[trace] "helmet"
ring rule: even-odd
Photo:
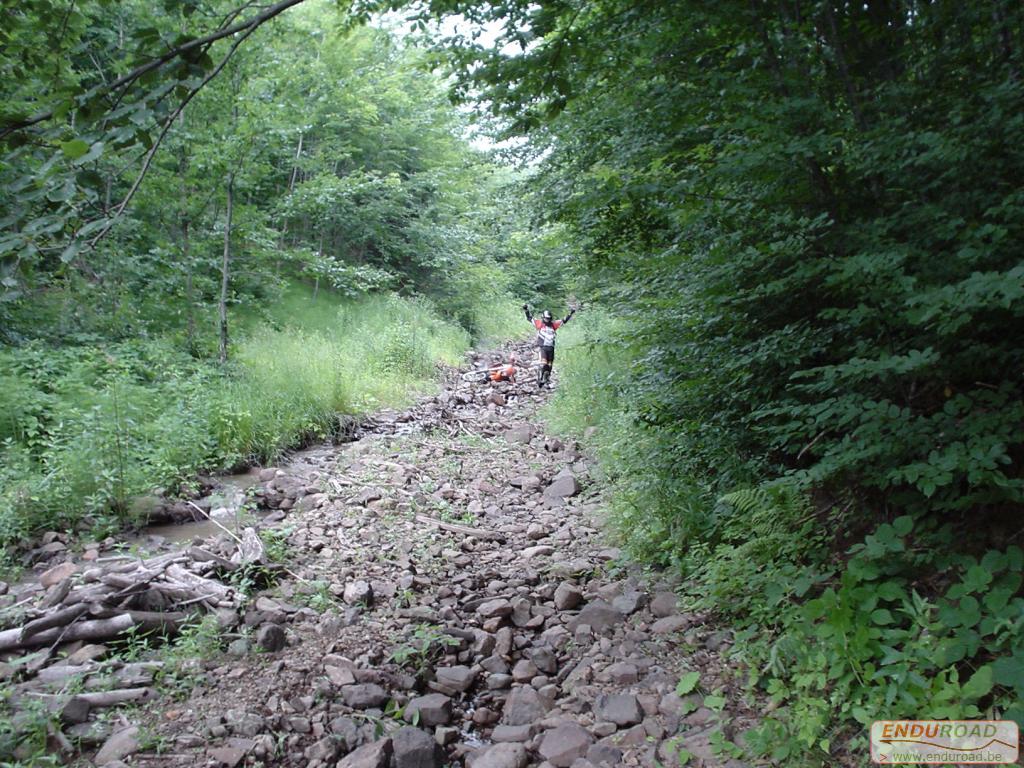
[[[550,322],[553,318],[552,314],[549,310],[545,310],[542,315],[542,320],[545,322]]]

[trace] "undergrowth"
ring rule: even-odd
[[[172,490],[199,470],[220,470],[273,460],[290,446],[331,436],[340,427],[339,414],[358,414],[407,402],[413,395],[433,385],[438,364],[457,364],[471,340],[467,332],[441,318],[430,302],[387,295],[333,304],[333,311],[325,312],[322,302],[312,317],[303,317],[291,307],[295,323],[255,322],[234,348],[228,367],[195,359],[166,337],[102,344],[96,339],[59,347],[38,343],[0,350],[0,503],[0,546],[43,528],[72,528],[85,518],[130,520],[135,497]]]
[[[820,493],[806,473],[782,474],[724,451],[712,417],[668,424],[655,421],[634,384],[637,366],[620,334],[625,320],[592,311],[559,335],[559,385],[547,415],[556,428],[579,435],[598,456],[615,528],[635,558],[678,570],[685,577],[681,591],[688,609],[707,613],[734,632],[730,665],[743,671],[754,708],[769,710],[757,727],[743,735],[748,751],[788,766],[822,766],[866,760],[868,728],[873,720],[1000,718],[1024,722],[1024,551],[996,529],[934,514],[926,505],[900,511],[897,504],[884,513],[873,511],[866,496],[850,492]]]

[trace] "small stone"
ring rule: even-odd
[[[623,621],[623,615],[603,600],[598,599],[587,604],[569,623],[570,629],[574,631],[579,626],[585,624],[591,627],[592,631],[599,635],[604,633]]]
[[[587,760],[596,766],[605,766],[609,767],[617,765],[622,761],[623,754],[621,750],[609,744],[598,743],[590,746],[587,752]]]
[[[207,757],[215,762],[219,768],[234,768],[242,762],[246,755],[246,750],[232,747],[212,747],[207,750]]]
[[[342,688],[342,696],[346,704],[354,709],[369,709],[382,707],[389,699],[389,695],[380,685],[368,683],[366,684],[349,685]]]
[[[556,499],[560,500],[577,495],[580,491],[580,486],[578,481],[574,474],[567,470],[563,470],[544,491],[544,496],[550,499]]]
[[[621,686],[629,685],[637,682],[639,678],[638,668],[634,664],[627,662],[618,662],[607,667],[604,671],[604,676],[611,682]]]
[[[514,689],[505,701],[501,721],[505,725],[524,725],[532,723],[544,717],[551,708],[550,703],[544,699],[531,686]]]
[[[510,601],[500,597],[499,599],[491,600],[484,603],[477,607],[476,614],[483,619],[487,619],[508,616],[512,614],[513,609]]]
[[[386,738],[363,746],[357,749],[338,762],[336,768],[387,768],[393,752],[392,739]]]
[[[477,676],[476,672],[464,665],[450,667],[440,667],[435,670],[435,680],[442,685],[460,692],[464,692],[471,688]]]
[[[486,707],[479,707],[473,712],[472,721],[476,724],[482,726],[488,726],[498,721],[499,717],[497,713]]]
[[[585,756],[589,748],[593,743],[593,737],[583,728],[579,725],[574,723],[566,723],[546,732],[538,749],[539,754],[556,768],[568,768],[577,759]]]
[[[395,768],[437,768],[441,765],[443,758],[439,747],[433,736],[418,728],[405,725],[392,735],[393,756]]]
[[[266,652],[272,653],[280,651],[285,647],[286,641],[286,637],[284,629],[276,624],[265,624],[258,630],[256,641],[260,649]]]
[[[512,671],[513,681],[522,683],[531,681],[537,675],[539,670],[533,662],[527,659],[522,659],[517,662]]]
[[[69,561],[57,565],[45,571],[40,575],[39,580],[40,584],[45,588],[54,586],[75,573],[77,569],[74,563]]]
[[[545,538],[549,535],[549,530],[539,523],[531,523],[528,527],[526,535],[531,540],[536,541]]]
[[[651,611],[655,617],[660,618],[671,616],[677,612],[678,599],[675,593],[669,592],[660,592],[655,595],[650,605]]]
[[[441,746],[446,746],[458,741],[460,733],[459,729],[454,727],[440,726],[435,729],[434,739]]]
[[[513,726],[505,725],[497,725],[493,730],[491,736],[491,740],[496,743],[507,742],[521,743],[526,742],[533,738],[536,732],[536,726],[531,724]]]
[[[497,743],[480,753],[473,762],[473,768],[525,768],[528,762],[528,755],[524,745],[517,743]]]
[[[691,624],[689,617],[681,615],[670,615],[659,619],[652,624],[651,631],[654,634],[661,635],[672,634],[687,629]]]
[[[553,598],[555,606],[558,610],[572,610],[579,606],[583,601],[583,593],[578,587],[570,582],[563,582],[558,585],[555,591]]]
[[[639,610],[646,604],[647,596],[642,592],[633,590],[625,593],[614,598],[612,604],[614,608],[625,615],[630,615]]]
[[[238,638],[229,643],[227,650],[229,656],[242,657],[246,655],[250,652],[251,648],[250,641],[246,638]]]
[[[408,722],[430,727],[449,724],[451,718],[451,708],[452,702],[450,698],[438,693],[433,693],[410,700],[404,709],[403,717]]]
[[[486,686],[488,690],[503,690],[509,688],[513,681],[512,676],[508,674],[495,673],[488,676],[487,675]]]
[[[533,436],[533,427],[528,424],[508,430],[505,434],[506,439],[511,443],[520,444],[529,444]]]
[[[554,547],[547,545],[538,545],[525,548],[521,551],[521,557],[525,560],[530,560],[536,557],[545,556],[553,554],[555,551]]]
[[[350,582],[345,586],[343,598],[346,603],[352,605],[356,604],[371,605],[373,601],[373,590],[371,586],[368,582],[361,580]]]
[[[640,723],[643,718],[643,713],[635,695],[629,694],[603,694],[598,696],[594,704],[594,714],[596,718],[614,723],[620,727],[628,726]]]
[[[345,667],[341,667],[330,665],[325,665],[325,674],[333,685],[340,687],[355,684],[356,680],[351,669]]]

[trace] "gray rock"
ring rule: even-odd
[[[659,592],[655,596],[651,603],[650,607],[651,611],[655,617],[660,618],[671,616],[677,612],[678,599],[676,594],[672,592]]]
[[[604,670],[603,674],[609,681],[621,686],[629,685],[637,682],[639,678],[639,672],[636,665],[628,662],[618,662],[611,665]]]
[[[111,762],[119,760],[135,752],[140,748],[139,735],[139,727],[132,726],[116,732],[109,737],[97,753],[94,759],[96,766],[104,766]]]
[[[476,679],[477,673],[465,665],[450,667],[440,667],[435,670],[435,678],[439,684],[458,691],[464,692],[471,688]]]
[[[598,599],[590,602],[569,622],[570,630],[575,631],[577,627],[584,624],[590,626],[594,634],[603,634],[624,620],[623,615],[603,600]]]
[[[502,598],[498,598],[484,603],[477,607],[476,614],[484,619],[509,616],[513,613],[513,608],[509,600]]]
[[[473,762],[473,768],[525,768],[528,762],[528,755],[524,745],[517,743],[498,743],[484,750]]]
[[[533,436],[533,427],[530,425],[524,425],[508,430],[505,434],[506,439],[511,443],[520,444],[529,444]]]
[[[411,699],[404,709],[403,717],[408,722],[430,727],[449,724],[451,718],[451,709],[452,703],[450,698],[438,693],[434,693]]]
[[[689,617],[681,615],[670,615],[659,619],[652,624],[651,631],[654,634],[661,635],[672,634],[687,629],[691,624]]]
[[[531,661],[527,659],[522,659],[515,664],[512,673],[513,680],[517,682],[528,682],[533,679],[537,675],[539,671],[536,665]]]
[[[717,652],[732,642],[731,636],[728,631],[716,631],[707,636],[704,642],[704,647],[710,651]]]
[[[363,604],[368,606],[372,604],[374,595],[372,587],[367,581],[359,580],[347,583],[344,590],[343,599],[348,605]]]
[[[541,672],[551,675],[557,674],[558,669],[558,662],[557,657],[551,649],[544,647],[536,648],[529,652],[529,658]]]
[[[260,716],[256,714],[237,710],[228,710],[224,715],[224,719],[231,732],[241,736],[253,737],[259,734],[263,731],[265,724],[264,719]]]
[[[600,694],[594,704],[594,714],[597,719],[613,722],[620,727],[628,726],[640,723],[643,718],[643,713],[636,696],[631,694]]]
[[[561,582],[555,591],[553,598],[555,606],[558,610],[572,610],[579,606],[583,601],[583,593],[577,586],[569,582]]]
[[[392,739],[386,738],[363,746],[354,751],[338,762],[336,768],[387,768],[393,752]]]
[[[538,750],[539,754],[556,768],[568,768],[576,759],[584,757],[593,743],[593,738],[584,728],[574,723],[565,723],[545,733]]]
[[[578,481],[574,474],[567,470],[563,470],[544,491],[544,496],[550,499],[564,499],[577,495],[580,491],[580,486]]]
[[[527,725],[543,718],[551,708],[550,702],[542,697],[531,686],[514,689],[505,701],[501,719],[501,723],[505,725]]]
[[[341,689],[343,698],[346,704],[354,709],[365,709],[382,707],[389,700],[389,695],[381,686],[371,683],[345,686]]]
[[[344,743],[346,751],[350,751],[356,747],[360,741],[359,734],[359,726],[356,721],[348,717],[340,716],[332,719],[328,725],[328,730]]]
[[[501,690],[509,688],[513,681],[511,674],[495,673],[487,676],[486,686],[488,690]]]
[[[612,604],[615,609],[626,615],[630,615],[641,609],[647,603],[647,595],[642,592],[634,590],[630,590],[614,598]]]
[[[236,768],[244,759],[248,751],[241,748],[227,746],[208,748],[206,755],[208,758],[214,760],[219,768]]]
[[[428,733],[416,727],[404,726],[392,735],[392,743],[394,764],[395,768],[439,768],[443,760],[443,755],[435,739]]]
[[[491,736],[491,740],[496,743],[508,742],[517,743],[527,742],[532,739],[536,732],[536,726],[532,724],[512,726],[499,724],[493,730]]]
[[[598,743],[593,745],[588,749],[586,759],[596,766],[614,766],[619,764],[622,760],[623,754],[621,750],[609,744]]]
[[[528,526],[527,533],[527,538],[534,541],[542,539],[549,535],[549,530],[539,523],[532,523]]]
[[[306,749],[304,755],[307,760],[318,760],[324,762],[329,762],[334,761],[343,750],[343,743],[337,736],[325,736]]]
[[[256,641],[259,648],[264,651],[270,653],[274,653],[283,649],[286,644],[286,637],[284,629],[280,626],[276,624],[265,624],[259,628],[257,634]]]

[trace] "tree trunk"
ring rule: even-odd
[[[187,312],[187,345],[190,354],[194,353],[196,348],[195,337],[195,304],[193,274],[193,269],[190,252],[189,222],[187,216],[182,223],[183,252],[186,268],[186,290]]]
[[[292,171],[289,182],[288,189],[289,195],[293,192],[299,170],[299,160],[301,156],[303,144],[303,134],[300,132],[298,144]]]
[[[226,363],[228,356],[228,331],[227,310],[226,306],[229,281],[230,241],[232,226],[233,204],[233,192],[234,172],[228,176],[227,193],[227,204],[221,275],[221,289],[219,303],[219,359],[222,364]]]

